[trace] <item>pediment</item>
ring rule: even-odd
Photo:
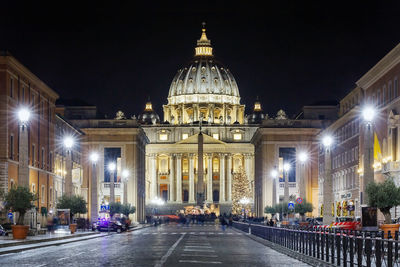
[[[226,144],[226,143],[212,137],[208,135],[203,133],[203,144]],[[176,143],[177,144],[198,144],[198,133]]]

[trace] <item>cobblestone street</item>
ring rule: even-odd
[[[8,254],[0,256],[0,265],[5,266],[137,266],[271,266],[309,266],[303,263],[275,251],[251,239],[244,233],[229,229],[224,232],[218,227],[213,225],[182,227],[172,224],[147,228],[132,232],[112,235],[58,246],[54,246],[31,250],[13,254]]]

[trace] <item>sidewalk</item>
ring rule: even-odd
[[[116,232],[106,233],[108,232],[77,232],[74,234],[49,234],[33,236],[29,236],[24,240],[15,240],[10,237],[0,237],[0,255],[4,254],[20,252],[26,250],[34,249],[39,248],[50,246],[63,244],[85,240],[106,236],[110,234],[116,234]],[[143,228],[150,227],[147,225],[137,225],[127,231],[137,231],[138,230]]]

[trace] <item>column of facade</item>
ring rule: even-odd
[[[219,202],[225,202],[225,154],[221,153],[220,156],[220,192]]]
[[[195,155],[191,154],[189,156],[189,203],[191,203],[195,202],[194,191],[194,156]]]
[[[329,148],[325,148],[324,163],[325,173],[324,171],[323,192],[323,222],[324,224],[328,224],[332,223],[333,219],[334,219],[332,215],[331,207],[333,203],[333,198],[332,177],[332,172],[331,153],[331,149]]]
[[[232,201],[232,156],[233,155],[229,154],[227,156],[227,191],[227,201],[230,202]]]
[[[175,155],[171,154],[170,155],[170,166],[169,183],[169,202],[174,202],[175,200],[175,189],[174,191],[175,183],[174,185],[175,179],[175,170],[174,166],[175,164]]]
[[[212,175],[213,171],[212,160],[212,155],[210,152],[208,155],[207,153],[208,161],[208,165],[207,182],[207,201],[208,203],[212,203],[213,201],[212,188],[213,190],[212,181]]]
[[[182,185],[181,162],[182,157],[181,154],[177,154],[176,157],[176,202],[181,203],[182,201]]]
[[[150,169],[151,187],[151,193],[150,191],[151,197],[149,198],[153,199],[158,196],[157,189],[157,177],[156,154],[150,154]]]

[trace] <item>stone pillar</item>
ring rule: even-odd
[[[289,171],[284,170],[283,172],[284,174],[284,200],[285,202],[289,202]]]
[[[91,195],[90,193],[91,201],[91,221],[92,223],[96,223],[97,222],[98,212],[98,202],[97,195],[98,197],[97,191],[98,187],[97,170],[97,164],[93,162],[92,164],[91,175]]]
[[[182,185],[181,160],[181,154],[177,154],[176,157],[176,174],[177,172],[176,179],[176,202],[181,203],[182,203]]]
[[[170,166],[169,183],[169,202],[174,202],[175,200],[175,189],[174,191],[175,183],[175,170],[174,166],[175,164],[174,160],[175,156],[176,155],[170,154],[170,163],[169,161]]]
[[[227,163],[227,201],[230,202],[232,201],[232,155],[230,154],[228,154],[227,159],[228,160]]]
[[[204,204],[204,176],[204,168],[203,147],[203,135],[201,131],[198,135],[198,154],[197,175],[197,184],[196,197],[197,205],[199,206],[203,206]]]
[[[213,186],[213,182],[212,178],[213,172],[212,159],[212,155],[210,152],[208,155],[207,153],[208,161],[208,165],[207,182],[207,201],[208,203],[212,203],[213,201],[213,191],[212,193]]]
[[[191,154],[189,156],[189,201],[187,202],[192,203],[196,202],[195,201],[194,194],[194,156],[195,155]]]
[[[112,171],[110,171],[110,184],[109,182],[110,190],[110,203],[116,202],[115,201],[115,181],[114,181],[116,169]]]
[[[128,198],[127,200],[128,196],[127,198],[128,194],[127,193],[128,189],[127,191],[128,187],[128,180],[127,178],[123,178],[123,202],[124,204],[128,204]],[[136,200],[137,203],[137,198],[135,198]]]
[[[307,162],[300,162],[300,171],[299,188],[299,193],[300,197],[304,200],[307,198],[306,193],[307,176],[306,167]]]
[[[221,153],[220,156],[220,192],[219,202],[225,202],[225,154]]]
[[[66,166],[65,185],[65,192],[67,196],[72,196],[73,192],[72,176],[72,151],[70,150],[66,150]],[[39,191],[39,188],[38,189]]]
[[[151,154],[150,157],[150,170],[151,186],[151,190],[150,194],[151,196],[151,200],[158,196],[157,187],[158,187],[157,182],[157,173],[156,154]]]
[[[374,181],[374,171],[373,167],[374,161],[374,137],[373,124],[371,123],[365,123],[364,128],[363,138],[364,143],[363,152],[364,156],[363,161],[363,172],[362,203],[360,204],[368,204],[368,197],[366,193],[366,188],[369,183]]]
[[[324,166],[325,168],[324,178],[323,185],[323,222],[324,224],[328,224],[332,223],[333,219],[332,212],[331,208],[333,203],[333,197],[332,176],[331,151],[331,148],[325,148]]]
[[[18,185],[24,187],[29,188],[29,165],[28,144],[28,130],[26,125],[25,124],[21,124],[19,128],[19,153],[18,157],[19,161],[18,172]]]

